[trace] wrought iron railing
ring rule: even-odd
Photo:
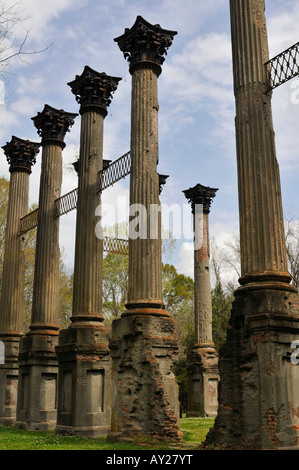
[[[298,42],[273,58],[266,63],[265,66],[267,70],[267,92],[269,92],[275,88],[281,85],[291,79],[299,75],[299,42]]]
[[[60,216],[65,214],[75,209],[76,209],[77,205],[78,195],[78,188],[77,188],[55,200],[54,205],[54,218],[60,217]]]
[[[111,163],[107,168],[99,172],[99,192],[100,192],[127,176],[130,172],[131,166],[131,159],[130,152],[128,152]]]
[[[129,241],[126,239],[119,239],[108,237],[104,237],[103,242],[103,251],[112,253],[116,253],[124,255],[128,255],[129,253]]]
[[[25,233],[31,230],[36,227],[37,227],[38,217],[38,208],[33,211],[29,213],[22,218],[20,220],[20,235]]]

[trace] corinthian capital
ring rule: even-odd
[[[114,39],[117,43],[124,56],[128,61],[131,67],[137,64],[140,65],[145,62],[156,66],[157,70],[161,71],[161,66],[165,59],[164,55],[166,55],[168,49],[172,44],[173,38],[178,32],[162,29],[160,25],[153,25],[149,23],[140,16],[139,15],[131,29],[126,28],[124,34]]]
[[[38,113],[37,116],[33,117],[32,119],[37,130],[38,134],[42,138],[42,142],[49,140],[53,140],[57,141],[62,144],[64,144],[64,139],[66,134],[74,123],[75,118],[79,114],[70,113],[60,110],[53,108],[46,104],[43,111]]]
[[[94,106],[103,108],[103,114],[107,114],[106,108],[111,104],[113,93],[116,91],[118,84],[121,78],[109,76],[105,73],[100,73],[95,71],[88,66],[85,66],[84,70],[80,77],[78,74],[75,79],[68,83],[77,101],[81,106],[81,110],[86,106]]]
[[[9,169],[11,173],[15,171],[21,171],[31,173],[32,166],[36,163],[36,156],[39,152],[40,143],[35,143],[28,140],[24,140],[14,136],[13,135],[11,141],[6,143],[6,145],[2,147],[10,167]]]
[[[200,184],[195,185],[197,186],[184,191],[183,192],[191,205],[193,214],[195,210],[195,205],[199,204],[203,205],[204,212],[209,213],[212,200],[216,195],[217,190],[219,189],[207,187]]]

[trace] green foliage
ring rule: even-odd
[[[109,253],[104,257],[103,264],[103,311],[105,319],[105,323],[110,324],[113,319],[119,317],[124,310],[127,297],[128,267],[128,257],[126,256],[114,253]]]
[[[212,291],[212,301],[213,321],[212,325],[213,329],[213,339],[215,347],[217,351],[225,341],[226,337],[226,333],[231,311],[231,306],[233,299],[233,295],[225,293],[222,287],[221,282],[217,282],[215,287]]]
[[[159,441],[141,436],[136,442],[108,443],[105,437],[92,439],[88,439],[75,436],[70,436],[56,435],[55,432],[39,432],[22,430],[18,430],[13,427],[0,426],[0,450],[111,450],[115,451],[122,450],[174,450],[174,443]],[[203,418],[184,418],[180,420],[180,428],[183,434],[183,438],[181,442],[175,443],[175,449],[196,449],[200,446],[213,423],[213,419]]]

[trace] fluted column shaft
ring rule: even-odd
[[[46,104],[43,110],[32,119],[42,139],[42,158],[40,182],[38,217],[33,295],[31,324],[30,329],[37,333],[49,330],[58,335],[58,310],[59,288],[59,217],[54,219],[54,201],[61,196],[62,172],[62,151],[65,146],[64,139],[66,133],[73,124],[77,114],[68,113],[63,110],[58,110]]]
[[[262,280],[280,281],[288,283],[290,279],[287,269],[287,261],[285,243],[279,169],[276,157],[275,141],[272,121],[271,96],[266,94],[266,70],[264,65],[269,58],[265,14],[265,0],[230,0],[231,11],[232,43],[234,70],[234,87],[236,103],[236,123],[240,221],[241,265],[242,276],[240,280],[241,284]]]
[[[209,232],[209,214],[204,211],[202,221],[202,242],[200,247],[194,250],[194,300],[195,322],[195,337],[196,345],[201,346],[213,345],[212,332],[212,304],[210,278],[210,255]]]
[[[132,74],[131,140],[131,162],[130,185],[130,206],[141,205],[141,214],[132,210],[130,221],[130,233],[128,297],[128,309],[137,305],[154,306],[159,307],[163,305],[162,296],[162,289],[161,234],[158,219],[153,217],[151,221],[151,207],[159,207],[159,178],[157,173],[158,153],[158,119],[157,72],[151,67],[141,66],[135,68]],[[136,239],[134,219],[136,216],[141,223],[137,227],[142,235]],[[155,238],[150,237],[155,233]]]
[[[29,174],[25,172],[21,171],[12,173],[10,179],[6,231],[5,247],[2,280],[1,315],[0,316],[0,334],[14,334],[21,335],[23,331],[24,293],[25,258],[24,257],[24,239],[19,235],[20,223],[20,219],[27,214],[28,210],[29,184]]]
[[[5,334],[21,336],[23,328],[24,294],[25,261],[24,256],[24,236],[20,237],[20,219],[26,215],[28,211],[29,187],[29,177],[31,173],[31,168],[36,160],[36,155],[39,151],[40,144],[31,142],[27,140],[23,140],[13,136],[10,142],[2,147],[10,165],[10,179],[6,225],[4,259],[2,278],[2,288],[0,322],[0,334],[5,336]]]
[[[43,144],[39,199],[38,220],[36,244],[35,270],[33,291],[32,318],[30,329],[35,330],[46,328],[58,330],[58,309],[59,285],[59,218],[53,218],[54,210],[54,201],[61,196],[62,172],[62,147],[60,143],[55,143],[50,141]]]
[[[104,116],[100,111],[93,110],[82,113],[81,122],[81,141],[79,167],[78,204],[77,208],[76,241],[74,279],[73,314],[73,320],[83,317],[94,319],[98,318],[102,319],[102,280],[103,258],[103,240],[95,236],[96,216],[96,208],[101,204],[101,197],[99,193],[98,180],[98,173],[102,169],[103,161],[103,138]]]

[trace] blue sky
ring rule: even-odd
[[[122,78],[109,109],[104,128],[104,158],[114,160],[128,151],[130,146],[130,107],[131,79],[126,62],[114,39],[134,24],[136,17],[140,15],[150,22],[178,32],[168,53],[158,82],[159,98],[159,173],[170,175],[161,197],[161,202],[167,205],[176,204],[181,207],[187,203],[182,191],[198,183],[219,189],[211,209],[210,220],[210,235],[220,246],[233,235],[238,233],[238,206],[234,119],[235,113],[232,79],[229,0],[158,0],[56,0],[22,0],[23,16],[28,18],[17,28],[17,38],[23,38],[26,26],[30,30],[29,47],[38,51],[51,44],[50,48],[40,54],[25,56],[25,62],[15,58],[6,70],[4,91],[6,97],[0,104],[0,146],[4,145],[13,135],[35,141],[39,139],[31,118],[41,111],[46,103],[54,107],[76,113],[80,110],[67,83],[82,73],[85,64],[98,71]],[[299,112],[299,80],[295,79],[275,90],[273,98],[273,116],[285,214],[299,215],[297,192],[299,169],[299,134],[296,129]],[[298,41],[299,4],[296,0],[266,0],[266,7],[270,52],[272,57]],[[77,187],[77,177],[71,165],[79,151],[80,116],[65,138],[67,146],[63,152],[64,162],[62,195]],[[75,211],[61,218],[60,243],[65,252],[66,265],[72,270],[75,235]],[[189,275],[193,275],[193,259],[191,239],[177,240],[175,253],[170,261],[175,264],[179,272]],[[129,177],[104,193],[103,202],[127,205]],[[30,184],[30,203],[38,203],[41,153],[32,173]],[[9,177],[7,162],[1,150],[0,161],[0,175]],[[6,1],[7,6],[16,1]]]

